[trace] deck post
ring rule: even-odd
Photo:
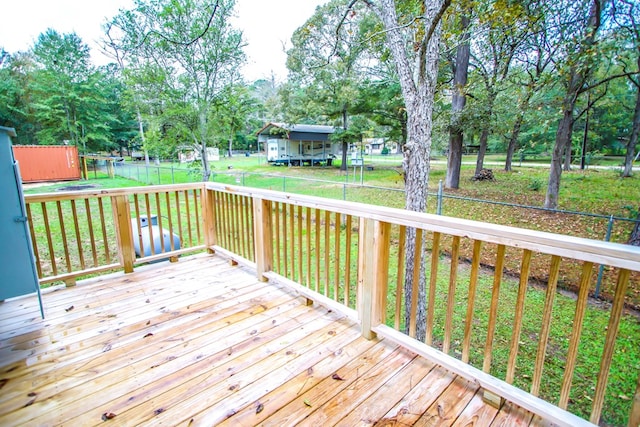
[[[208,253],[212,254],[215,252],[213,248],[217,243],[216,227],[215,200],[216,195],[214,190],[207,189],[205,184],[202,189],[202,194],[201,198],[203,217],[202,216],[204,235],[205,244]]]
[[[111,202],[115,221],[118,250],[120,261],[124,268],[125,273],[129,273],[133,272],[133,267],[135,260],[135,254],[131,224],[130,204],[127,195],[111,196]]]
[[[358,311],[361,324],[362,334],[366,339],[373,339],[377,336],[371,329],[385,321],[385,307],[388,276],[390,236],[390,224],[361,217],[359,231],[360,235],[358,271]]]
[[[256,269],[259,280],[265,281],[269,280],[264,275],[264,273],[271,271],[273,262],[272,229],[272,208],[271,201],[258,198],[255,198],[253,203],[254,217],[255,254],[256,260]]]

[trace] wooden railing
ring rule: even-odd
[[[397,342],[482,385],[488,399],[504,397],[561,425],[576,425],[586,422],[546,403],[540,398],[599,423],[604,408],[616,401],[624,401],[629,425],[637,426],[640,415],[640,392],[634,388],[621,391],[618,376],[638,378],[640,367],[640,328],[636,326],[635,334],[626,332],[622,340],[618,335],[630,282],[640,281],[640,248],[375,206],[261,190],[211,184],[206,184],[208,197],[215,205],[216,235],[211,249],[236,253],[241,244],[233,238],[255,242],[255,253],[243,261],[256,267],[259,276],[288,284],[309,299],[343,311],[360,321],[365,337],[381,336]],[[616,294],[608,310],[608,323],[599,330],[583,330],[584,320],[591,313],[588,299],[595,286],[594,270],[604,264],[608,275],[616,277]],[[578,293],[572,299],[557,295],[557,283],[578,268]],[[425,283],[426,305],[422,311],[415,298],[407,301],[403,284],[408,273],[413,277],[413,294],[417,295],[419,282]],[[415,245],[424,256],[406,269],[406,245]],[[546,284],[530,279],[533,262],[537,271],[546,267]],[[619,354],[633,352],[631,367]],[[560,363],[561,378],[550,378],[552,365],[555,374]],[[581,401],[592,403],[586,413]],[[252,215],[241,213],[253,205]],[[421,329],[425,338],[415,340]]]
[[[640,379],[636,380],[636,388],[621,389],[621,377],[640,378],[640,330],[637,320],[623,319],[626,292],[640,280],[640,248],[362,204],[255,189],[208,183],[26,196],[26,200],[41,282],[71,281],[80,276],[114,268],[133,271],[134,265],[207,248],[256,269],[259,278],[283,282],[311,301],[342,311],[360,322],[365,338],[380,336],[400,344],[483,386],[487,399],[505,398],[559,425],[578,425],[587,421],[570,414],[574,412],[598,424],[604,408],[623,408],[630,427],[640,423]],[[603,264],[609,277],[616,277],[616,295],[610,306],[598,308],[609,315],[599,330],[584,329],[584,320],[593,312],[588,299],[595,283],[594,271]],[[180,236],[181,248],[135,257],[136,242],[144,250],[143,232],[153,242],[153,230],[138,226],[138,217],[158,216],[158,226]],[[557,285],[578,270],[577,294],[569,299],[558,294]],[[544,286],[531,279],[531,271],[547,270]],[[421,282],[424,286],[424,306],[415,298],[407,298],[407,289],[418,295]],[[421,255],[412,265],[406,262],[407,247]],[[621,324],[636,329],[619,333]]]
[[[108,190],[38,194],[25,196],[25,200],[38,273],[41,285],[62,280],[71,286],[78,277],[120,268],[128,272],[133,271],[134,265],[180,255],[205,248],[202,215],[202,183],[159,187],[144,187]],[[157,227],[144,226],[143,220],[156,217]],[[173,238],[167,239],[167,233],[157,233],[162,229],[166,230],[169,236],[177,235],[179,239],[179,248]]]

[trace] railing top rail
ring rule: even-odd
[[[544,253],[623,268],[640,272],[640,247],[576,237],[470,220],[410,211],[394,208],[287,193],[276,191],[212,183],[206,183],[205,187],[212,190],[220,191],[273,201],[332,211],[391,223],[480,240],[487,242],[536,251]]]
[[[68,191],[57,193],[25,194],[25,201],[28,203],[34,203],[55,201],[84,199],[105,197],[138,194],[147,194],[159,192],[167,192],[188,190],[195,189],[200,189],[204,186],[202,182],[191,183],[164,185],[119,188],[113,189],[98,189],[74,191]]]

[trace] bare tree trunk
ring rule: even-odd
[[[489,127],[485,126],[482,131],[480,136],[479,143],[479,148],[477,156],[477,160],[476,164],[475,175],[478,175],[483,168],[484,167],[483,163],[487,148],[489,132]]]
[[[524,114],[529,105],[529,102],[533,93],[533,89],[532,85],[527,85],[527,90],[523,98],[519,104],[517,116],[512,129],[508,144],[506,161],[504,170],[508,172],[512,170],[512,163],[514,154],[518,144],[519,135],[524,118]]]
[[[632,132],[626,147],[626,152],[624,169],[622,175],[624,177],[632,177],[632,169],[634,157],[635,147],[638,142],[638,138],[640,131],[640,87],[636,86],[637,91],[636,96],[636,102],[633,119]],[[638,60],[640,68],[640,57]]]
[[[470,55],[470,45],[469,41],[470,33],[468,30],[470,23],[469,15],[466,14],[461,17],[462,40],[457,49],[453,84],[452,107],[452,113],[449,131],[449,149],[445,182],[445,187],[457,189],[459,186],[462,156],[462,150],[464,139],[464,135],[461,122],[461,114],[464,109],[466,102],[466,88],[468,76],[468,71]]]
[[[348,142],[343,140],[342,145],[342,159],[340,169],[342,171],[347,171],[347,160]],[[347,119],[348,120],[346,103],[343,107],[342,113],[343,129],[346,131],[348,127]]]
[[[573,125],[575,121],[572,117],[571,131],[566,142],[564,150],[564,154],[563,171],[571,171],[572,155],[572,141]]]
[[[438,68],[440,29],[439,21],[443,6],[443,1],[422,2],[425,31],[425,37],[419,44],[415,66],[411,65],[409,56],[406,50],[405,41],[399,24],[394,0],[381,0],[375,11],[383,23],[386,33],[386,40],[395,62],[407,111],[407,141],[403,148],[403,163],[405,178],[406,210],[425,212],[430,168],[430,159],[433,103]],[[405,263],[405,320],[408,328],[411,302],[417,298],[417,324],[416,339],[424,340],[426,333],[426,263],[422,252],[416,253],[416,234],[414,229],[408,229]],[[417,296],[413,292],[413,268],[416,255],[420,258],[420,270]]]
[[[563,114],[559,123],[552,155],[548,185],[544,207],[554,209],[558,207],[558,199],[563,162],[562,161],[564,152],[568,149],[569,154],[567,158],[570,166],[571,138],[574,122],[573,116],[576,102],[585,82],[592,71],[593,66],[586,63],[577,63],[572,65],[568,74],[569,79],[564,97],[562,109]],[[576,54],[578,59],[585,60],[586,50],[592,48],[596,42],[595,37],[601,23],[600,16],[602,7],[601,0],[593,0],[590,10],[588,22],[584,29],[585,36]]]
[[[558,208],[558,198],[560,183],[560,179],[562,172],[562,160],[566,145],[566,141],[570,138],[573,125],[573,108],[565,109],[563,117],[559,124],[556,136],[556,142],[553,148],[548,185],[545,201],[545,207],[553,209]]]

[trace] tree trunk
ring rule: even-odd
[[[475,175],[479,175],[484,166],[483,164],[485,155],[487,148],[488,139],[489,133],[489,127],[487,124],[483,129],[480,136],[479,143],[479,150],[477,156],[477,160],[476,164]]]
[[[640,208],[636,220],[636,222],[629,239],[628,244],[634,246],[640,246]]]
[[[596,35],[601,23],[600,14],[602,10],[601,0],[593,0],[590,10],[588,21],[584,28],[584,36],[574,56],[579,60],[570,67],[567,84],[562,107],[562,117],[559,123],[552,155],[548,185],[544,207],[553,209],[557,208],[562,168],[562,155],[568,149],[568,161],[570,167],[571,138],[574,122],[573,114],[576,102],[585,82],[592,71],[593,65],[581,62],[589,59],[586,52],[596,44]]]
[[[449,149],[447,161],[447,170],[445,180],[445,188],[455,189],[459,188],[460,173],[462,158],[463,136],[463,131],[454,131],[450,131],[449,145]]]
[[[470,55],[470,45],[469,41],[470,33],[468,30],[470,23],[469,15],[466,14],[461,17],[461,23],[462,39],[457,48],[453,86],[451,122],[449,129],[449,147],[446,176],[445,179],[445,187],[455,189],[459,188],[462,154],[462,150],[464,139],[464,134],[461,122],[461,115],[466,103],[466,88],[468,76],[468,71]]]
[[[348,142],[343,140],[342,145],[342,159],[340,169],[342,171],[347,171],[347,158]],[[342,113],[343,129],[346,131],[348,127],[348,123],[347,108],[346,103],[343,107]]]
[[[571,171],[572,155],[572,140],[573,126],[575,122],[572,116],[571,131],[565,144],[564,153],[563,171]]]
[[[407,111],[407,141],[403,148],[403,163],[405,178],[406,209],[421,212],[426,211],[426,201],[430,168],[430,159],[433,103],[438,68],[440,31],[440,24],[434,26],[430,38],[420,41],[415,63],[413,67],[406,50],[404,36],[401,32],[402,26],[398,24],[395,0],[381,0],[375,11],[383,23],[386,33],[386,41],[394,59]],[[408,229],[406,242],[405,273],[404,293],[405,297],[405,323],[408,328],[411,303],[415,298],[417,302],[416,339],[424,340],[426,333],[426,262],[422,252],[416,254],[416,229]],[[425,34],[435,20],[442,5],[442,1],[422,2]],[[415,256],[420,257],[420,267],[418,289],[418,295],[413,294],[413,269]]]
[[[556,137],[556,142],[553,148],[548,185],[544,207],[552,209],[558,208],[558,199],[561,175],[562,173],[562,161],[567,142],[570,140],[573,126],[573,103],[570,108],[565,108],[563,116],[558,126]]]
[[[638,141],[638,137],[640,132],[640,87],[636,86],[636,102],[633,119],[632,132],[626,147],[626,152],[624,169],[622,175],[624,177],[632,177],[632,168],[633,164],[635,147]],[[640,57],[638,61],[640,67]]]
[[[523,98],[519,104],[517,116],[512,129],[508,144],[506,161],[504,170],[508,172],[512,170],[512,163],[514,154],[518,144],[519,135],[524,118],[524,113],[528,108],[530,100],[533,94],[533,87],[530,83],[527,87],[527,90]]]

